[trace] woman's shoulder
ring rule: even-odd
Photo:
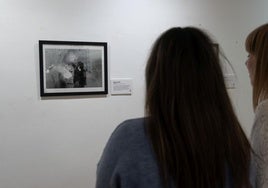
[[[136,118],[138,119],[133,119],[127,120],[118,125],[114,131],[112,133],[104,149],[103,154],[103,158],[120,158],[124,155],[125,155],[134,148],[138,145],[142,145],[142,141],[144,143],[145,138],[144,123],[144,118]]]
[[[124,121],[116,127],[116,128],[113,132],[110,138],[110,141],[114,141],[115,142],[120,141],[118,142],[124,141],[124,143],[128,142],[128,144],[132,142],[133,141],[137,141],[137,140],[142,138],[145,137],[145,118],[137,118],[135,119],[129,119]]]
[[[141,131],[139,130],[144,129],[145,119],[146,118],[137,118],[133,119],[130,119],[126,120],[119,124],[115,130],[114,130],[113,134],[120,134],[123,130],[123,132],[127,131],[127,132],[129,131],[133,133],[133,131]]]
[[[145,156],[151,155],[150,150],[150,144],[145,132],[145,118],[138,118],[136,119],[130,119],[125,121],[118,125],[111,135],[105,147],[101,158],[100,163],[113,163],[113,165],[119,164],[134,163],[132,162],[136,160],[130,160],[131,157],[136,159],[142,156],[147,155]]]
[[[255,122],[259,120],[262,122],[264,121],[268,121],[268,99],[266,99],[259,103],[255,111]]]
[[[258,105],[255,111],[256,114],[262,113],[263,111],[267,111],[268,109],[268,99],[264,99],[266,100],[261,101]]]
[[[97,175],[96,187],[108,187],[112,185],[120,186],[125,187],[160,187],[161,184],[159,176],[157,163],[154,156],[153,151],[149,143],[149,139],[147,137],[145,129],[145,118],[139,118],[135,119],[130,119],[125,121],[118,125],[116,129],[113,132],[104,150],[101,158],[98,164]]]

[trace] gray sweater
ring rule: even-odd
[[[97,172],[97,177],[96,188],[161,188],[160,178],[158,172],[158,168],[154,154],[144,130],[144,119],[135,119],[126,121],[119,125],[116,129],[112,134],[104,150],[101,158],[98,165]]]
[[[254,179],[256,180],[254,186],[257,188],[268,188],[268,100],[263,100],[257,107],[255,111],[255,118],[251,134],[251,137],[252,147],[255,153],[254,155],[253,153],[253,159],[254,168],[253,166],[254,173],[256,176]]]
[[[140,119],[135,119],[126,121],[119,125],[116,129],[112,134],[104,150],[101,158],[98,164],[97,175],[96,188],[164,188],[161,184],[160,176],[155,154],[150,144],[150,142],[145,132],[144,119],[142,118]],[[227,174],[226,188],[230,188],[230,176],[231,175]]]

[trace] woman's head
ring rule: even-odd
[[[249,54],[249,57],[246,63],[249,73],[252,85],[253,85],[253,105],[255,109],[259,101],[264,99],[268,97],[268,24],[264,24],[255,29],[248,35],[246,39],[245,46],[246,49]]]
[[[184,105],[188,108],[195,107],[197,102],[205,105],[216,99],[221,97],[222,91],[225,95],[225,87],[219,61],[218,52],[211,39],[202,31],[196,28],[190,27],[184,28],[172,28],[165,32],[158,38],[153,47],[147,64],[146,71],[147,97],[147,110],[150,115],[157,105],[163,108],[167,108],[167,114],[171,114],[169,112],[174,105]]]

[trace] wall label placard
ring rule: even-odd
[[[131,95],[132,93],[132,79],[128,78],[123,78],[125,79],[111,79],[111,94],[114,95]]]

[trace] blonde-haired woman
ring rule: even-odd
[[[256,177],[255,186],[258,188],[268,188],[268,24],[264,24],[253,30],[247,37],[245,44],[246,49],[249,55],[246,64],[248,70],[251,83],[253,87],[253,105],[255,113],[255,117],[254,124],[252,129],[251,138],[253,150],[255,151],[254,158],[254,164],[256,171]]]

